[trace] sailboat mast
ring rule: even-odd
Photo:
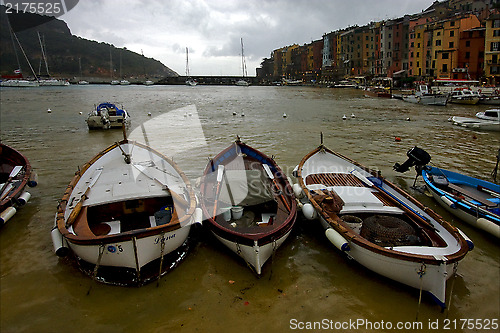
[[[39,41],[41,49],[42,57],[44,61],[48,77],[50,75],[48,67],[47,57],[46,56],[44,44],[41,39],[39,31],[37,31]],[[39,74],[40,76],[40,73]]]
[[[242,61],[242,65],[243,77],[245,77],[247,76],[246,61],[245,63],[244,53],[243,40],[241,37],[241,49]]]
[[[186,77],[189,77],[190,75],[189,70],[188,55],[188,47],[186,47]]]

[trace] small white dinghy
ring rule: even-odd
[[[300,185],[294,186],[296,196],[301,196],[304,216],[311,219],[318,216],[325,231],[326,236],[337,248],[362,265],[379,274],[404,284],[430,293],[440,306],[445,307],[446,280],[455,274],[458,263],[472,247],[472,243],[467,242],[462,232],[452,226],[431,210],[425,207],[405,192],[360,164],[329,149],[322,144],[302,159],[295,172]]]
[[[101,282],[123,285],[141,285],[159,277],[172,268],[186,256],[188,235],[192,224],[195,220],[196,198],[189,181],[182,171],[169,159],[148,146],[126,139],[112,145],[100,153],[82,167],[68,186],[58,207],[52,237],[56,254],[63,256],[71,250],[78,260],[82,270]]]

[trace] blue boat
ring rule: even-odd
[[[395,167],[396,171],[404,172],[410,167],[414,165],[418,175],[422,175],[426,187],[438,203],[455,216],[475,227],[484,230],[500,239],[500,185],[490,182],[458,173],[436,167],[429,166],[430,156],[425,156],[426,152],[416,146],[407,153],[409,160],[402,165],[396,164]]]
[[[127,111],[122,107],[122,109],[118,108],[114,103],[104,102],[95,107],[88,115],[86,121],[88,125],[89,129],[103,129],[118,128],[122,128],[123,124],[129,127],[130,123],[130,117]]]

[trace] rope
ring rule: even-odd
[[[450,289],[450,294],[448,302],[447,309],[446,318],[448,318],[449,310],[451,306],[451,302],[453,293],[453,289],[456,278],[457,272],[458,262],[455,262],[453,270],[452,283]]]
[[[104,252],[105,246],[104,244],[100,244],[99,247],[99,253],[97,262],[94,268],[92,276],[92,280],[91,282],[95,281],[95,280],[97,276],[98,269],[100,265],[101,260]],[[88,296],[90,292],[92,287],[92,284],[91,284],[87,293]]]
[[[160,259],[159,274],[158,273],[157,287],[159,286],[162,270],[164,256],[165,240],[165,235],[163,232],[161,235],[161,243],[160,247],[161,247]]]
[[[423,282],[423,276],[425,275],[426,267],[425,263],[422,263],[418,272],[416,273],[419,275],[420,279],[419,298],[416,316],[416,320],[418,323],[418,319],[421,302],[422,298]]]

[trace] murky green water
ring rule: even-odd
[[[24,152],[39,175],[39,186],[30,190],[33,198],[0,231],[0,332],[158,332],[174,331],[195,332],[263,332],[297,330],[308,322],[321,322],[315,331],[350,331],[349,321],[365,320],[370,323],[357,326],[357,331],[391,331],[387,324],[395,331],[398,322],[409,325],[417,318],[419,292],[376,275],[343,257],[326,239],[317,221],[298,220],[295,230],[264,269],[264,275],[259,279],[234,255],[207,235],[200,235],[199,241],[181,264],[159,281],[140,288],[124,288],[93,283],[68,259],[60,259],[54,255],[50,235],[57,203],[78,167],[108,146],[122,137],[121,131],[88,131],[84,119],[95,103],[108,100],[123,105],[132,115],[132,133],[139,131],[141,123],[164,117],[166,113],[184,107],[195,108],[194,117],[199,117],[204,137],[201,144],[191,145],[193,131],[176,128],[176,134],[186,138],[185,142],[170,140],[171,136],[161,130],[149,133],[150,138],[165,138],[164,153],[172,157],[193,181],[200,176],[208,158],[227,146],[239,135],[243,141],[269,155],[275,155],[277,161],[288,174],[304,155],[318,145],[322,131],[327,146],[365,165],[382,171],[383,175],[409,192],[465,232],[477,245],[459,265],[459,276],[448,284],[448,296],[452,294],[450,310],[443,313],[425,294],[419,309],[417,331],[434,332],[432,325],[438,324],[441,331],[447,322],[452,331],[469,331],[463,319],[500,319],[500,246],[497,239],[471,228],[448,214],[430,198],[410,188],[415,172],[402,175],[392,171],[392,164],[406,160],[406,151],[417,144],[431,154],[434,165],[487,179],[495,165],[500,139],[498,132],[475,132],[453,126],[447,120],[450,115],[472,116],[487,106],[467,106],[427,107],[396,100],[365,98],[360,90],[338,90],[303,87],[280,87],[88,86],[0,89],[0,125],[2,142]]]

